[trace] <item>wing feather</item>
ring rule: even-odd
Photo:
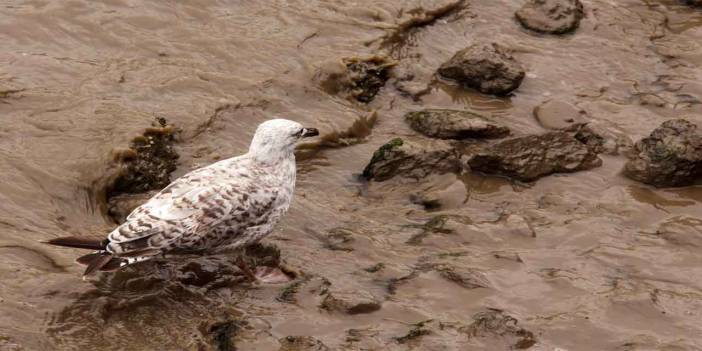
[[[161,248],[182,235],[203,235],[223,222],[234,219],[245,221],[256,220],[250,216],[241,216],[245,212],[252,212],[263,204],[273,202],[268,197],[276,198],[274,194],[260,191],[267,186],[266,177],[236,177],[216,169],[203,168],[192,172],[178,179],[135,210],[127,217],[127,221],[111,232],[107,238],[111,241],[107,248],[118,255],[127,255],[131,252]]]

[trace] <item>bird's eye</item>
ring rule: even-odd
[[[297,131],[291,136],[297,137],[301,137],[304,131],[304,129],[301,129]]]

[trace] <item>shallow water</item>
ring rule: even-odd
[[[544,131],[532,115],[533,108],[552,98],[577,106],[592,123],[637,140],[669,118],[684,117],[702,124],[702,11],[671,1],[583,1],[587,15],[575,34],[559,37],[534,35],[522,29],[512,18],[521,1],[359,1],[348,3],[320,1],[90,1],[13,1],[0,4],[0,275],[0,350],[174,350],[225,349],[230,342],[239,350],[278,350],[281,337],[310,334],[334,350],[402,350],[507,349],[517,344],[514,329],[466,333],[476,314],[493,307],[518,320],[517,326],[534,334],[534,350],[702,350],[702,268],[698,254],[702,243],[702,186],[659,190],[622,178],[623,156],[603,156],[604,166],[590,171],[545,177],[533,184],[513,184],[503,179],[476,175],[431,177],[418,183],[398,179],[364,185],[357,177],[376,148],[393,137],[414,134],[403,122],[403,113],[420,108],[463,108],[491,115],[523,134]],[[123,148],[158,116],[181,128],[179,175],[191,169],[244,152],[257,123],[276,115],[284,116],[318,128],[327,135],[348,130],[354,122],[377,113],[372,133],[360,144],[323,149],[301,158],[295,201],[289,214],[267,241],[278,246],[287,265],[306,274],[293,299],[279,298],[286,285],[246,286],[217,278],[205,285],[186,279],[171,279],[174,267],[152,267],[141,275],[133,271],[84,282],[73,260],[79,251],[44,246],[38,241],[65,235],[102,236],[113,227],[101,195],[106,180],[113,174],[112,151]],[[497,98],[462,92],[433,79],[434,70],[458,50],[478,40],[488,39],[512,48],[529,73],[513,97]],[[393,77],[368,106],[326,93],[314,79],[326,62],[386,53],[399,62],[393,71],[414,73],[413,85],[429,89],[415,100],[400,91]],[[324,289],[374,295],[383,305],[377,312],[353,315],[320,309]],[[447,210],[428,212],[411,202],[409,194],[446,188],[458,182],[466,188]],[[395,36],[412,15],[449,6],[452,10],[431,23]],[[226,256],[195,259],[195,268],[226,276]],[[432,268],[439,263],[461,268],[476,284],[460,284]],[[428,334],[400,340],[420,322],[430,320]],[[444,221],[439,228],[424,225],[438,215]],[[656,96],[663,106],[644,103]],[[345,232],[341,243],[332,233]],[[383,262],[383,269],[366,269]]]

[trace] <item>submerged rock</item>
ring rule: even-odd
[[[279,351],[327,351],[330,349],[320,341],[310,336],[287,336],[279,340],[280,345]]]
[[[432,173],[446,173],[460,170],[457,153],[450,143],[440,140],[411,140],[407,138],[395,138],[378,149],[373,155],[369,163],[363,171],[363,177],[369,180],[384,181],[398,175],[415,179],[421,179]]]
[[[557,34],[562,34],[570,32],[578,28],[580,21],[584,16],[583,4],[578,0],[529,0],[514,14],[523,27],[540,33]]]
[[[443,139],[488,138],[497,138],[504,137],[510,134],[509,128],[480,115],[467,111],[440,109],[428,109],[420,111],[410,112],[405,115],[406,120],[412,129],[427,136]]]
[[[567,132],[558,131],[539,135],[532,135],[514,138],[497,143],[474,154],[468,156],[467,163],[471,170],[492,174],[504,175],[522,181],[532,181],[549,174],[563,172],[573,172],[590,169],[601,166],[602,162],[595,151],[584,144]]]
[[[557,100],[549,100],[536,107],[533,112],[534,116],[537,120],[544,128],[557,130],[569,128],[577,124],[581,124],[587,122],[585,118],[583,118],[579,110],[571,104]]]
[[[649,136],[635,143],[633,153],[624,168],[624,174],[632,179],[658,187],[679,186],[691,185],[702,176],[702,131],[692,122],[682,119],[668,120],[653,131]]]
[[[382,304],[377,298],[367,291],[359,290],[338,290],[329,292],[321,303],[320,307],[326,310],[340,312],[348,314],[359,314],[370,313],[379,310]]]
[[[345,94],[349,97],[363,103],[367,103],[371,102],[390,77],[390,69],[397,63],[383,56],[373,56],[368,58],[358,58],[356,57],[343,59],[341,62],[335,61],[325,63],[318,71],[315,78],[326,92],[332,94]]]
[[[469,195],[465,184],[454,175],[450,175],[454,181],[447,186],[440,189],[417,193],[410,195],[410,201],[416,204],[422,205],[425,209],[429,211],[433,210],[446,209],[458,207],[465,202]]]
[[[513,58],[509,50],[498,44],[494,43],[489,44],[479,43],[466,48],[458,52],[448,61],[440,66],[437,73],[442,77],[455,81],[464,86],[476,89],[481,92],[488,94],[505,95],[519,87],[525,75],[523,66]]]

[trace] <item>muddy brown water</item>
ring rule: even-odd
[[[604,167],[568,175],[553,175],[526,185],[481,175],[437,176],[415,182],[398,179],[367,185],[357,177],[376,148],[393,137],[413,134],[402,120],[405,112],[422,108],[459,108],[489,114],[522,134],[545,131],[532,116],[533,107],[553,98],[579,107],[589,121],[636,140],[669,118],[684,117],[702,124],[702,12],[673,1],[583,1],[587,15],[576,33],[560,37],[535,35],[524,30],[512,18],[522,1],[326,1],[73,1],[6,1],[0,4],[0,273],[0,350],[277,350],[287,336],[308,335],[338,350],[444,350],[529,348],[533,350],[702,350],[702,186],[658,190],[621,177],[623,156],[604,156]],[[286,264],[306,274],[290,299],[289,285],[248,286],[225,281],[203,286],[186,279],[172,281],[156,266],[137,279],[139,270],[82,282],[80,268],[72,263],[79,251],[44,246],[38,241],[65,235],[102,236],[113,227],[99,193],[111,170],[112,151],[123,148],[158,116],[183,129],[177,149],[181,156],[174,177],[202,165],[244,152],[257,123],[279,115],[318,127],[326,135],[345,131],[374,112],[378,118],[370,136],[354,146],[321,149],[301,160],[295,200],[290,213],[266,242],[277,245]],[[435,69],[458,50],[478,40],[493,40],[511,48],[529,72],[521,87],[509,98],[492,98],[432,82]],[[399,63],[394,72],[412,72],[412,86],[427,93],[414,99],[399,90],[392,78],[368,106],[326,93],[315,81],[316,72],[327,62],[388,52]],[[353,315],[319,308],[324,290],[374,297],[383,304],[378,311]],[[448,191],[448,208],[429,212],[410,201],[409,193],[453,188],[457,180],[467,191]],[[400,35],[392,35],[412,18],[452,6],[442,17]],[[421,269],[437,262],[460,270],[473,281],[463,284],[437,269]],[[222,256],[192,260],[215,274]],[[511,316],[498,327],[478,317],[486,313]],[[443,227],[427,230],[425,224],[438,215]]]

